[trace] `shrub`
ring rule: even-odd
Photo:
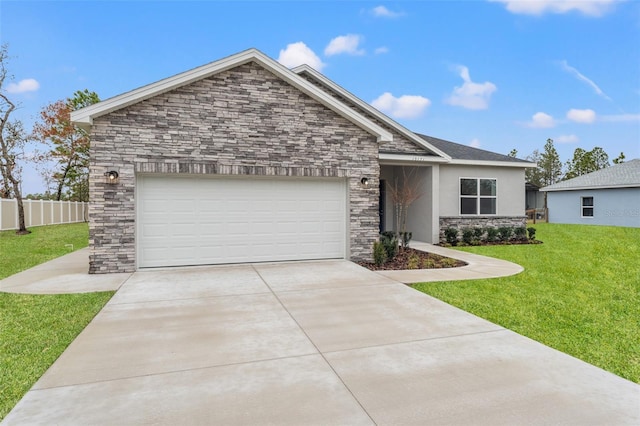
[[[380,240],[383,245],[386,252],[387,260],[391,260],[395,258],[398,252],[398,241],[396,235],[393,231],[385,231],[380,234]]]
[[[498,230],[499,236],[499,240],[502,242],[506,242],[510,239],[512,232],[512,228],[510,227],[499,227]]]
[[[497,240],[499,232],[497,228],[492,227],[488,227],[487,229],[486,227],[487,235],[487,241],[490,242],[494,242]]]
[[[458,231],[456,228],[448,227],[450,228],[446,228],[444,232],[446,241],[453,246],[456,246],[458,242]]]
[[[514,229],[514,236],[516,240],[521,241],[525,241],[527,238],[527,232],[526,227],[517,227],[515,228]]]
[[[443,265],[443,267],[448,268],[455,267],[457,264],[457,260],[450,258],[445,258],[441,260],[441,265]]]
[[[401,243],[403,248],[407,248],[409,245],[410,240],[411,242],[412,236],[412,232],[402,232],[400,233]]]
[[[381,241],[375,241],[373,245],[373,252],[374,264],[377,266],[382,266],[387,260],[387,253],[386,249],[384,245]]]
[[[422,269],[432,269],[436,267],[436,263],[433,259],[429,258],[425,258],[422,262]]]
[[[527,229],[529,237],[529,240],[535,240],[536,228],[532,227],[531,227],[527,228]]]
[[[473,240],[474,234],[474,229],[470,228],[466,228],[462,230],[462,240],[465,244],[470,245],[471,245]]]
[[[482,241],[482,238],[485,232],[484,228],[478,227],[473,229],[474,239],[475,240],[478,242]]]
[[[418,255],[416,253],[412,253],[409,257],[407,261],[407,268],[410,269],[418,269],[419,263],[420,263],[420,259]]]

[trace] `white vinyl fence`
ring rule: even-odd
[[[82,222],[88,221],[88,202],[82,202],[41,200],[31,200],[23,199],[26,228],[30,227],[55,224]],[[16,199],[0,199],[0,230],[7,230],[18,229],[18,208]]]

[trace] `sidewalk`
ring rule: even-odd
[[[402,270],[396,271],[375,271],[384,276],[403,283],[408,284],[422,282],[449,281],[494,278],[509,276],[522,272],[524,268],[514,263],[481,255],[463,252],[426,243],[412,241],[410,245],[414,249],[452,258],[466,262],[467,266],[455,268],[431,269]]]
[[[88,274],[88,248],[84,248],[8,277],[0,281],[0,292],[34,294],[59,294],[110,291],[117,290],[132,274],[128,273],[106,274]]]

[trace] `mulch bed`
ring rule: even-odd
[[[397,256],[392,260],[380,266],[367,262],[359,262],[360,265],[374,271],[379,270],[395,270],[418,269],[430,269],[458,267],[468,265],[464,262],[459,260],[441,256],[436,254],[420,251],[410,248],[400,250]]]

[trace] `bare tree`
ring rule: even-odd
[[[420,184],[419,180],[416,176],[416,169],[411,169],[407,174],[407,168],[402,166],[402,179],[396,177],[391,185],[387,189],[391,197],[394,207],[397,226],[396,235],[399,241],[403,241],[403,246],[406,246],[406,234],[407,236],[406,223],[408,210],[412,203],[419,199],[423,194],[420,190]]]
[[[27,140],[21,121],[15,120],[9,122],[11,113],[15,110],[16,106],[5,94],[4,89],[4,83],[7,76],[6,62],[8,58],[7,51],[7,46],[3,45],[0,49],[0,167],[3,180],[3,188],[12,190],[17,201],[18,207],[19,227],[17,231],[18,234],[26,234],[30,232],[26,228],[24,210],[20,185],[20,168],[16,162]]]

